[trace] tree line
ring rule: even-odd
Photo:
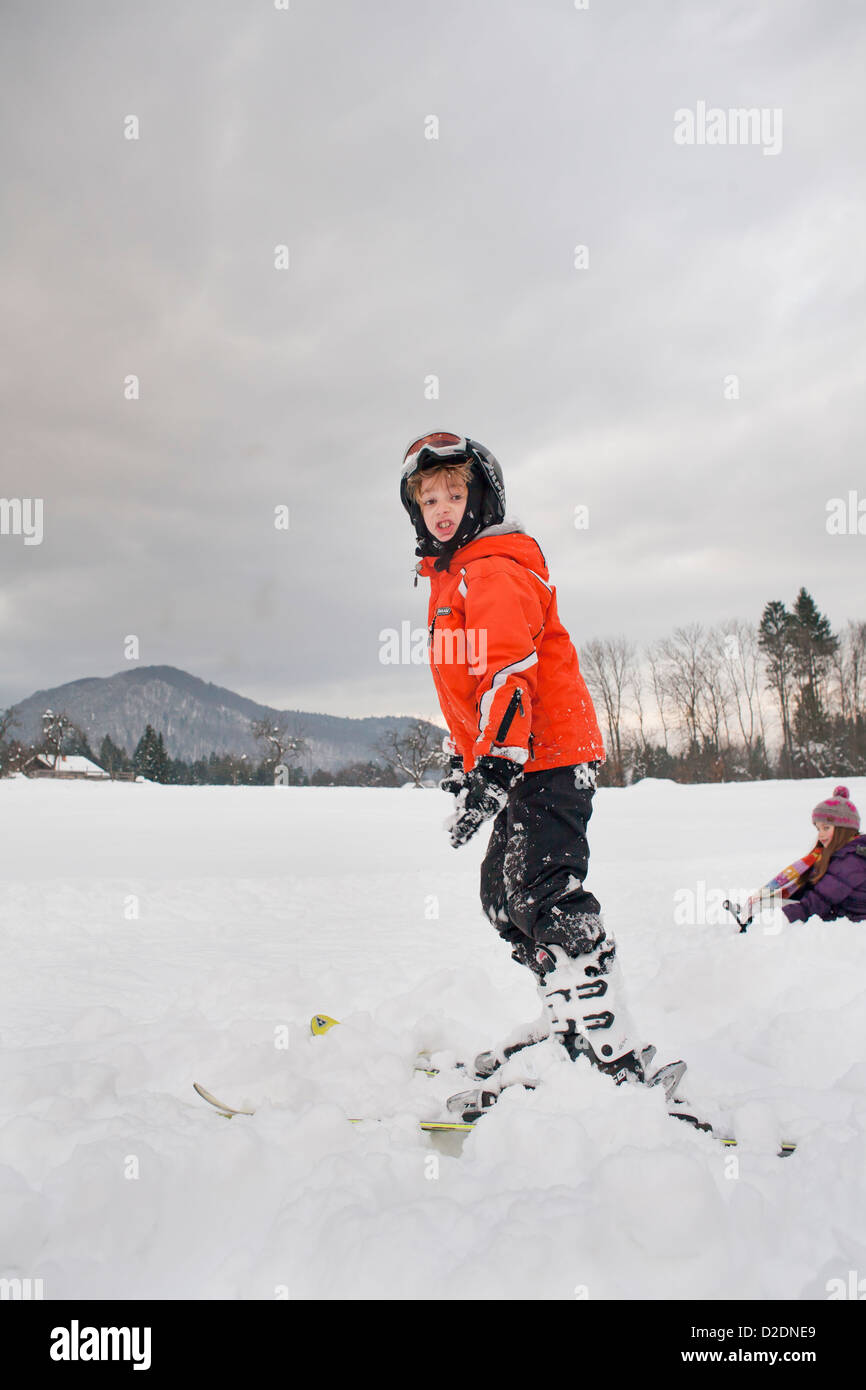
[[[137,776],[166,785],[273,785],[277,778],[289,785],[398,787],[409,781],[420,786],[428,775],[443,764],[441,732],[418,720],[404,729],[388,731],[374,748],[380,758],[350,762],[333,771],[317,768],[308,773],[299,764],[309,751],[309,743],[297,722],[292,728],[282,719],[251,720],[250,731],[264,749],[259,759],[242,754],[211,752],[208,756],[190,761],[168,755],[163,734],[148,723],[131,755],[106,733],[95,752],[87,736],[64,711],[46,710],[42,717],[42,739],[28,746],[9,736],[18,718],[13,707],[0,713],[0,777],[25,771],[40,753],[55,763],[60,756],[85,756],[115,779],[134,780]]]
[[[758,624],[736,619],[711,628],[692,623],[642,649],[624,637],[591,640],[581,648],[579,661],[602,723],[607,755],[599,784],[622,786],[648,776],[695,782],[866,775],[866,621],[852,621],[838,634],[804,587],[789,608],[780,600],[767,601]],[[258,760],[244,754],[216,753],[191,761],[169,757],[161,733],[148,724],[131,756],[106,734],[94,754],[84,733],[62,712],[45,711],[41,744],[25,746],[10,736],[17,718],[14,708],[0,712],[0,777],[23,769],[36,752],[85,754],[114,777],[144,777],[154,781],[185,785],[271,785],[281,767],[280,779],[292,785],[398,786],[432,780],[446,761],[441,750],[442,732],[421,720],[387,733],[373,749],[377,757],[349,763],[334,772],[320,768],[307,772],[301,765],[310,749],[303,727],[278,717],[251,721],[250,730],[264,751]]]
[[[698,623],[684,626],[642,650],[625,638],[594,639],[581,648],[581,667],[604,727],[607,758],[599,783],[620,786],[650,776],[693,782],[866,775],[866,622],[852,621],[838,634],[804,587],[789,608],[778,599],[766,603],[758,625],[736,619],[709,629]]]

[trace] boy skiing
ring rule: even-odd
[[[513,959],[533,971],[544,1007],[543,1021],[520,1040],[476,1059],[477,1075],[489,1079],[484,1087],[453,1098],[448,1107],[471,1118],[496,1100],[499,1089],[495,1074],[511,1053],[552,1033],[573,1060],[582,1055],[615,1080],[663,1086],[673,1114],[682,1103],[673,1096],[686,1068],[681,1061],[651,1072],[655,1048],[641,1043],[627,1011],[613,938],[603,925],[599,903],[585,886],[588,863],[587,828],[603,745],[592,701],[581,674],[576,651],[558,615],[556,597],[541,549],[516,521],[506,520],[503,475],[496,458],[479,442],[443,430],[414,439],[404,455],[400,496],[417,532],[417,573],[430,579],[429,632],[431,668],[442,712],[450,731],[451,773],[441,785],[456,795],[457,810],[449,825],[452,845],[460,848],[491,818],[494,824],[481,872],[481,899],[486,915],[511,947]]]

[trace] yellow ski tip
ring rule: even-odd
[[[312,1035],[320,1035],[326,1033],[330,1028],[339,1024],[339,1021],[325,1014],[315,1014],[312,1018],[310,1024]]]

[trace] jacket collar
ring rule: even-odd
[[[522,524],[515,518],[507,518],[502,522],[485,528],[451,556],[448,571],[436,571],[435,566],[435,557],[424,557],[416,564],[416,571],[420,576],[432,578],[439,573],[456,573],[466,561],[488,555],[505,555],[520,561],[531,567],[537,566],[546,578],[547,572],[543,556],[535,540],[527,534]]]

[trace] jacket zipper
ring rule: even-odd
[[[512,696],[494,740],[498,744],[502,744],[506,737],[518,708],[522,716],[524,712],[522,701],[522,689],[518,687]]]

